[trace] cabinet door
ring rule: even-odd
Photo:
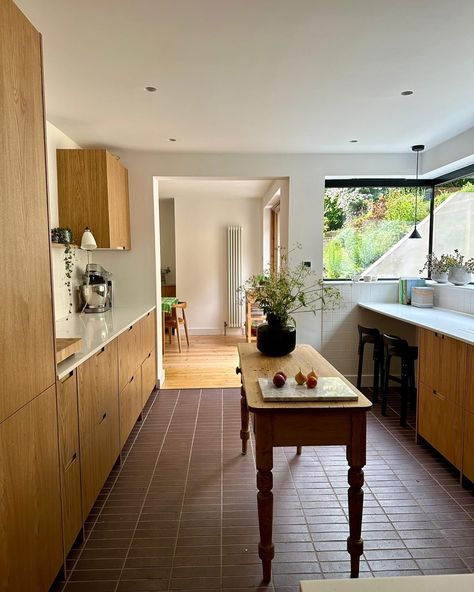
[[[132,376],[127,384],[120,394],[120,448],[123,447],[136,421],[142,410],[141,375],[139,367],[136,373]]]
[[[128,182],[128,170],[120,163],[119,158],[106,151],[107,167],[108,201],[110,236],[110,248],[130,249],[131,244],[130,237],[129,201]]]
[[[139,322],[133,325],[130,325],[118,338],[119,364],[119,386],[120,392],[127,385],[131,377],[142,362],[141,356],[142,352],[141,341],[141,331]]]
[[[438,333],[422,329],[420,333],[420,361],[419,365],[420,381],[442,394],[450,401],[458,405],[462,405],[465,386],[465,369],[467,344]]]
[[[464,417],[464,436],[463,459],[463,463],[462,472],[470,481],[474,482],[474,413],[465,412]]]
[[[85,227],[90,227],[93,233],[98,246],[105,248],[110,246],[110,239],[107,196],[107,170],[105,153],[103,149],[90,150],[76,149],[57,149],[58,202],[59,220],[59,226],[71,228],[76,242],[80,242]]]
[[[140,337],[141,341],[141,356],[140,362],[142,362],[149,356],[150,352],[156,348],[156,313],[154,309],[148,313],[145,317],[140,320],[140,329],[141,333]]]
[[[142,378],[142,407],[144,407],[156,385],[157,374],[156,369],[156,356],[155,349],[149,353],[147,357],[142,364],[141,368]]]
[[[83,512],[85,518],[88,515],[119,454],[118,384],[117,353],[117,340],[114,340],[79,367],[78,372],[80,432]]]
[[[1,34],[0,39],[0,197],[1,201],[0,220],[0,268],[2,273],[0,319],[0,358],[2,367],[0,374],[0,423],[39,394],[55,383],[55,377],[50,263],[49,230],[46,187],[41,51],[40,35],[10,0],[1,0],[0,5]]]
[[[467,351],[467,358],[465,378],[466,380],[466,392],[464,404],[465,410],[473,414],[474,414],[474,346],[468,346]]]
[[[67,555],[82,527],[82,497],[80,473],[79,438],[78,399],[77,395],[76,370],[73,370],[67,377],[57,383],[59,431],[61,478],[63,514],[63,526],[65,553]]]
[[[462,408],[448,400],[443,394],[420,382],[419,389],[418,433],[424,438],[456,467],[460,469],[462,461]]]
[[[58,446],[55,385],[53,385],[5,421],[0,424],[0,531],[0,592],[43,592],[48,590],[63,562]]]

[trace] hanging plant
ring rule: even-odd
[[[69,300],[69,314],[73,313],[72,284],[72,278],[75,262],[75,246],[72,245],[73,239],[73,234],[71,229],[67,228],[56,227],[56,228],[51,229],[51,238],[52,242],[62,244],[64,245],[64,256],[65,276],[65,280],[64,284],[68,292]]]

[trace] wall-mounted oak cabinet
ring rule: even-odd
[[[116,156],[104,149],[58,149],[57,157],[59,226],[71,228],[76,242],[80,241],[83,232],[86,227],[91,228],[99,248],[123,249],[127,250],[131,249],[128,182],[128,172]]]

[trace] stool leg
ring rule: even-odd
[[[182,349],[181,348],[180,329],[179,328],[180,322],[179,324],[178,310],[176,307],[174,310],[174,315],[176,327],[176,332],[178,344],[179,353],[181,353]]]
[[[408,396],[409,394],[409,367],[407,363],[402,361],[401,376],[401,401],[400,424],[401,426],[406,427],[407,423]]]
[[[377,357],[374,357],[374,366],[373,379],[372,396],[372,400],[373,404],[378,402],[378,397],[379,375],[379,361]]]
[[[357,389],[361,389],[361,384],[363,364],[364,348],[365,345],[362,341],[359,345],[359,361],[358,365],[357,384]]]
[[[382,399],[382,406],[381,413],[384,417],[386,414],[387,405],[388,389],[389,381],[390,367],[390,363],[391,357],[387,356],[385,364],[384,372],[385,374],[384,379],[384,383]]]
[[[184,308],[182,309],[183,321],[183,322],[185,330],[186,339],[188,347],[189,347],[189,341],[188,330],[187,321]]]

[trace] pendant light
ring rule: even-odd
[[[414,228],[412,232],[409,237],[411,239],[420,239],[421,236],[417,229],[417,212],[418,190],[418,184],[416,187],[415,199],[414,222]],[[419,169],[419,153],[424,150],[425,146],[423,145],[412,145],[412,151],[416,152],[416,181],[418,181]]]

